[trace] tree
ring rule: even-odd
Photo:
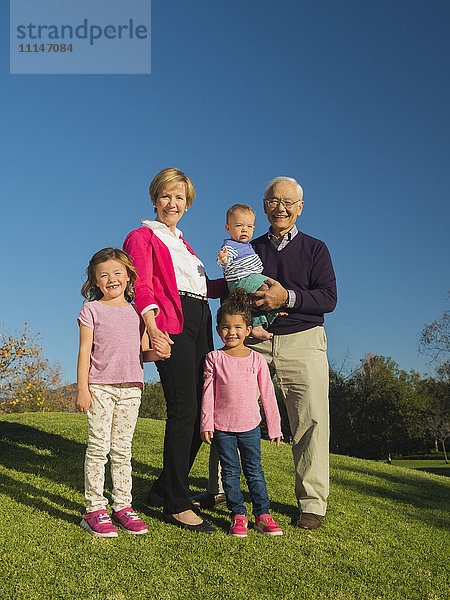
[[[445,311],[440,319],[427,324],[424,328],[421,333],[419,344],[419,351],[429,355],[432,363],[434,363],[438,375],[442,380],[450,381],[450,333],[449,329],[450,321],[450,311]],[[450,296],[450,292],[446,295]]]
[[[438,451],[438,442],[441,442],[443,452],[446,463],[448,463],[445,441],[449,435],[450,423],[450,381],[437,380],[433,378],[429,378],[422,381],[420,387],[420,392],[426,399],[427,408],[425,421],[426,425],[427,433],[431,435],[434,441],[436,451]]]
[[[448,460],[445,443],[450,434],[450,424],[448,415],[443,411],[430,416],[428,420],[428,424],[430,432],[435,438],[437,440],[441,442],[445,461],[448,465]]]
[[[12,335],[8,335],[4,330],[0,335],[0,406],[2,412],[7,412],[7,408],[16,405],[13,392],[17,386],[19,381],[27,374],[34,361],[38,360],[43,350],[37,346],[37,335],[33,335],[25,322],[22,330]]]
[[[0,335],[0,412],[6,413],[13,412],[28,412],[51,410],[50,392],[62,384],[61,366],[56,363],[52,366],[43,355],[43,350],[38,344],[39,333],[33,334],[26,322],[21,330],[12,335],[3,331]]]
[[[145,382],[141,400],[140,417],[151,418],[159,420],[165,420],[167,415],[166,410],[166,403],[161,383],[158,381],[153,381],[149,382]]]
[[[359,443],[357,442],[359,426],[357,422],[359,410],[357,404],[356,393],[357,389],[352,375],[346,376],[342,371],[338,371],[331,367],[329,383],[330,387],[329,395],[330,399],[330,448],[332,452],[340,454],[357,454]]]
[[[25,373],[15,384],[13,389],[14,403],[14,409],[9,412],[44,412],[61,408],[57,391],[62,386],[62,370],[59,363],[50,364],[48,360],[41,356],[33,362]]]
[[[425,419],[425,409],[422,399],[417,392],[420,376],[413,371],[409,373],[400,369],[391,358],[368,354],[359,368],[347,377],[340,373],[330,370],[331,450],[337,452],[367,458],[388,458],[392,452],[398,452],[416,444],[423,436],[426,428]]]

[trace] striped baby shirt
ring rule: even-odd
[[[223,269],[224,276],[227,282],[236,281],[255,273],[262,273],[263,269],[263,265],[260,258],[255,252],[249,242],[241,242],[230,239],[225,239],[221,250],[227,249],[228,259],[226,263],[221,263],[219,259],[217,261],[218,265]]]

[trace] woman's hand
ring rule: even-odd
[[[278,437],[271,439],[270,441],[271,445],[274,441],[276,443],[276,447],[279,447],[280,445],[280,443],[282,439],[279,435]]]
[[[280,283],[273,279],[268,278],[265,283],[255,292],[251,294],[253,301],[252,306],[253,306],[261,310],[275,310],[283,306],[285,306],[288,295],[287,291]]]
[[[144,313],[143,317],[150,340],[151,346],[160,359],[170,358],[170,347],[173,343],[167,332],[160,331],[156,325],[154,310],[149,310]]]
[[[157,336],[151,340],[151,344],[152,348],[158,357],[162,359],[170,357],[171,353],[171,347],[170,347],[173,342],[169,337],[167,333],[160,332],[163,336]]]
[[[170,346],[174,343],[166,332],[163,332],[156,328],[153,330],[148,332],[150,339],[151,347],[155,352],[157,356],[161,359],[169,358],[171,353]]]

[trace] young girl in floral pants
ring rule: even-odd
[[[78,318],[80,329],[80,342],[77,373],[77,408],[88,415],[88,443],[85,459],[85,486],[86,512],[80,524],[82,528],[97,537],[117,537],[118,533],[115,524],[131,534],[143,534],[147,532],[147,527],[132,509],[131,443],[138,415],[143,384],[143,358],[142,347],[147,337],[142,317],[131,303],[133,286],[137,276],[129,256],[120,249],[104,248],[92,257],[87,270],[87,280],[82,289],[82,294],[88,301],[83,305]],[[103,495],[104,471],[108,453],[111,461],[112,491],[112,520],[106,509],[108,500]],[[146,351],[146,361],[152,361],[171,354],[167,343],[162,343],[160,347]]]

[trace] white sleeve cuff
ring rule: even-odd
[[[159,307],[155,304],[151,304],[153,305],[149,305],[142,310],[141,313],[142,317],[147,311],[151,310],[154,310],[155,312],[155,317],[157,317],[160,311]]]

